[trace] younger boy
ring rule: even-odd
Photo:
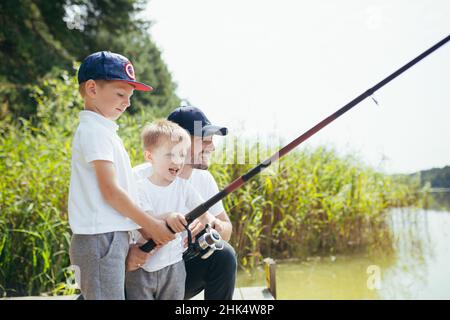
[[[136,81],[132,64],[124,57],[118,54],[103,51],[92,54],[86,58],[80,67],[78,74],[79,90],[84,100],[85,110],[79,113],[80,122],[73,139],[72,152],[71,177],[68,203],[69,221],[73,234],[70,247],[70,259],[75,268],[82,294],[85,299],[124,299],[125,261],[129,246],[129,232],[140,227],[143,235],[147,238],[152,238],[159,246],[175,238],[165,225],[165,222],[154,218],[144,213],[135,203],[137,198],[130,160],[121,140],[117,134],[118,125],[114,122],[130,106],[130,99],[134,90],[149,91],[153,88]]]
[[[191,210],[201,204],[203,200],[187,180],[177,177],[184,165],[190,143],[190,137],[186,130],[174,123],[167,120],[162,120],[144,128],[142,134],[145,160],[151,163],[152,167],[151,174],[137,182],[140,205],[143,210],[156,217],[160,217],[166,212],[171,212],[166,219],[167,223],[174,232],[181,232],[185,230],[186,221],[183,215],[175,212],[183,212],[187,209]],[[177,234],[176,239],[157,249],[153,256],[142,266],[136,270],[126,273],[126,291],[127,299],[134,300],[180,300],[184,298],[185,282],[186,275],[183,258],[183,241],[181,235]]]

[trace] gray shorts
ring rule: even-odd
[[[181,261],[174,264],[153,272],[148,272],[141,268],[126,273],[126,295],[127,300],[180,300],[184,299],[186,274],[184,262],[182,259]]]
[[[89,300],[125,300],[125,294],[124,286],[125,280],[125,263],[129,247],[129,233],[126,231],[118,231],[101,234],[87,235],[73,234],[69,251],[71,263],[75,270],[77,281],[84,299]]]

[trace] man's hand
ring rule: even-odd
[[[194,220],[189,226],[192,234],[192,242],[195,242],[195,237],[204,229],[206,224],[208,224],[217,231],[221,234],[223,240],[228,241],[230,237],[232,228],[231,223],[228,218],[224,212],[215,217],[210,214],[205,214],[199,218]],[[188,246],[187,245],[187,237],[184,241],[184,247]]]
[[[194,243],[194,238],[205,228],[205,224],[199,220],[197,219],[195,219],[189,226],[190,232],[191,230],[192,238],[192,239]]]
[[[189,226],[189,230],[191,231],[192,239],[192,243],[196,242],[195,241],[195,237],[205,228],[205,226],[202,222],[197,219],[195,219]],[[188,238],[187,236],[184,240],[184,247],[185,249],[188,245]]]
[[[215,218],[211,223],[211,227],[218,231],[220,233],[221,233],[225,230],[224,223],[224,222],[219,219]]]
[[[193,238],[194,237],[205,228],[206,224],[209,224],[212,228],[216,230],[220,233],[224,230],[224,222],[220,220],[208,213],[203,215],[194,221],[189,227],[192,233]]]
[[[167,225],[176,233],[184,231],[187,224],[187,222],[185,218],[181,213],[176,212],[172,212],[167,215],[166,220]]]
[[[136,270],[146,263],[146,262],[156,251],[159,247],[157,247],[151,251],[152,252],[147,253],[139,249],[140,244],[135,244],[130,246],[128,254],[126,260],[126,271],[134,271]]]

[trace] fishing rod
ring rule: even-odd
[[[332,114],[298,137],[252,169],[240,177],[236,179],[215,195],[189,212],[185,216],[188,225],[205,213],[208,209],[231,193],[239,188],[256,175],[268,167],[273,163],[291,151],[300,144],[358,104],[365,99],[372,96],[378,90],[407,70],[448,42],[450,39],[449,35],[403,66],[378,83],[361,94]],[[157,246],[153,240],[149,240],[139,248],[147,253]]]

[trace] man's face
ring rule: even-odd
[[[133,86],[125,82],[119,81],[105,81],[95,86],[95,95],[93,102],[94,111],[102,115],[106,118],[111,120],[115,120],[119,118],[122,114],[130,105],[130,99],[133,94],[134,89]]]
[[[191,158],[190,163],[193,168],[205,170],[209,168],[209,162],[211,154],[215,149],[213,140],[213,136],[200,137],[196,136],[191,136],[191,145],[189,153]]]

